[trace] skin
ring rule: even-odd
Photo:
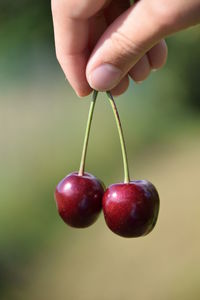
[[[165,64],[167,57],[167,48],[164,38],[169,35],[199,23],[200,21],[200,0],[139,0],[131,8],[128,0],[52,0],[52,10],[55,38],[56,54],[59,62],[68,80],[78,96],[86,96],[94,89],[102,91],[111,90],[114,95],[122,94],[128,87],[130,78],[137,82],[140,82],[147,78],[151,70],[160,68]]]

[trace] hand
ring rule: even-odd
[[[57,58],[67,78],[74,89],[79,96],[86,96],[94,89],[102,91],[112,90],[113,94],[121,94],[127,89],[129,82],[129,77],[137,82],[142,81],[147,77],[152,69],[157,69],[163,66],[167,57],[167,47],[163,38],[175,32],[196,24],[200,22],[200,0],[142,0],[138,1],[131,8],[128,0],[52,0],[52,8]]]

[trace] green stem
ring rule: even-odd
[[[122,155],[123,159],[124,171],[124,183],[129,183],[130,181],[129,171],[128,164],[127,154],[126,149],[124,137],[122,129],[122,127],[118,111],[114,100],[111,93],[108,90],[107,94],[113,111],[115,118],[119,135],[121,147]]]
[[[90,131],[93,115],[95,105],[98,92],[94,90],[90,106],[89,110],[88,117],[85,134],[84,140],[82,153],[80,165],[79,171],[78,175],[81,176],[85,175],[84,174],[85,165],[87,150],[89,138]]]

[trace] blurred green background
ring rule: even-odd
[[[149,79],[138,85],[132,84],[126,93],[117,100],[127,143],[131,175],[138,179],[148,179],[155,184],[160,194],[161,208],[158,222],[154,231],[147,237],[135,239],[124,239],[113,234],[107,229],[102,216],[92,227],[84,230],[73,229],[66,226],[58,216],[53,195],[55,186],[66,174],[78,169],[89,103],[89,98],[82,100],[78,99],[64,78],[55,57],[53,39],[53,33],[49,1],[1,0],[0,5],[0,251],[0,299],[5,300],[42,299],[110,300],[133,299],[171,300],[200,299],[200,234],[200,191],[199,187],[200,173],[200,90],[199,81],[200,59],[200,27],[196,27],[168,38],[169,58],[166,67],[156,73],[152,73]],[[117,132],[111,110],[104,95],[100,95],[97,105],[92,129],[87,162],[87,170],[104,180],[106,185],[123,180],[123,171],[121,155]]]

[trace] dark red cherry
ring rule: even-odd
[[[159,196],[157,191],[155,187],[149,182],[145,180],[139,180],[135,181],[131,181],[130,183],[124,183],[114,184],[108,187],[104,195],[103,200],[103,209],[105,220],[109,228],[115,233],[121,236],[126,237],[137,237],[145,235],[149,233],[154,227],[156,223],[158,215],[159,209]]]
[[[57,186],[55,192],[55,198],[57,205],[58,211],[60,215],[64,222],[73,227],[82,228],[87,227],[95,222],[97,219],[102,207],[102,200],[104,192],[104,188],[100,180],[99,180],[94,176],[88,173],[84,173],[81,177],[77,172],[73,172],[65,177]]]

